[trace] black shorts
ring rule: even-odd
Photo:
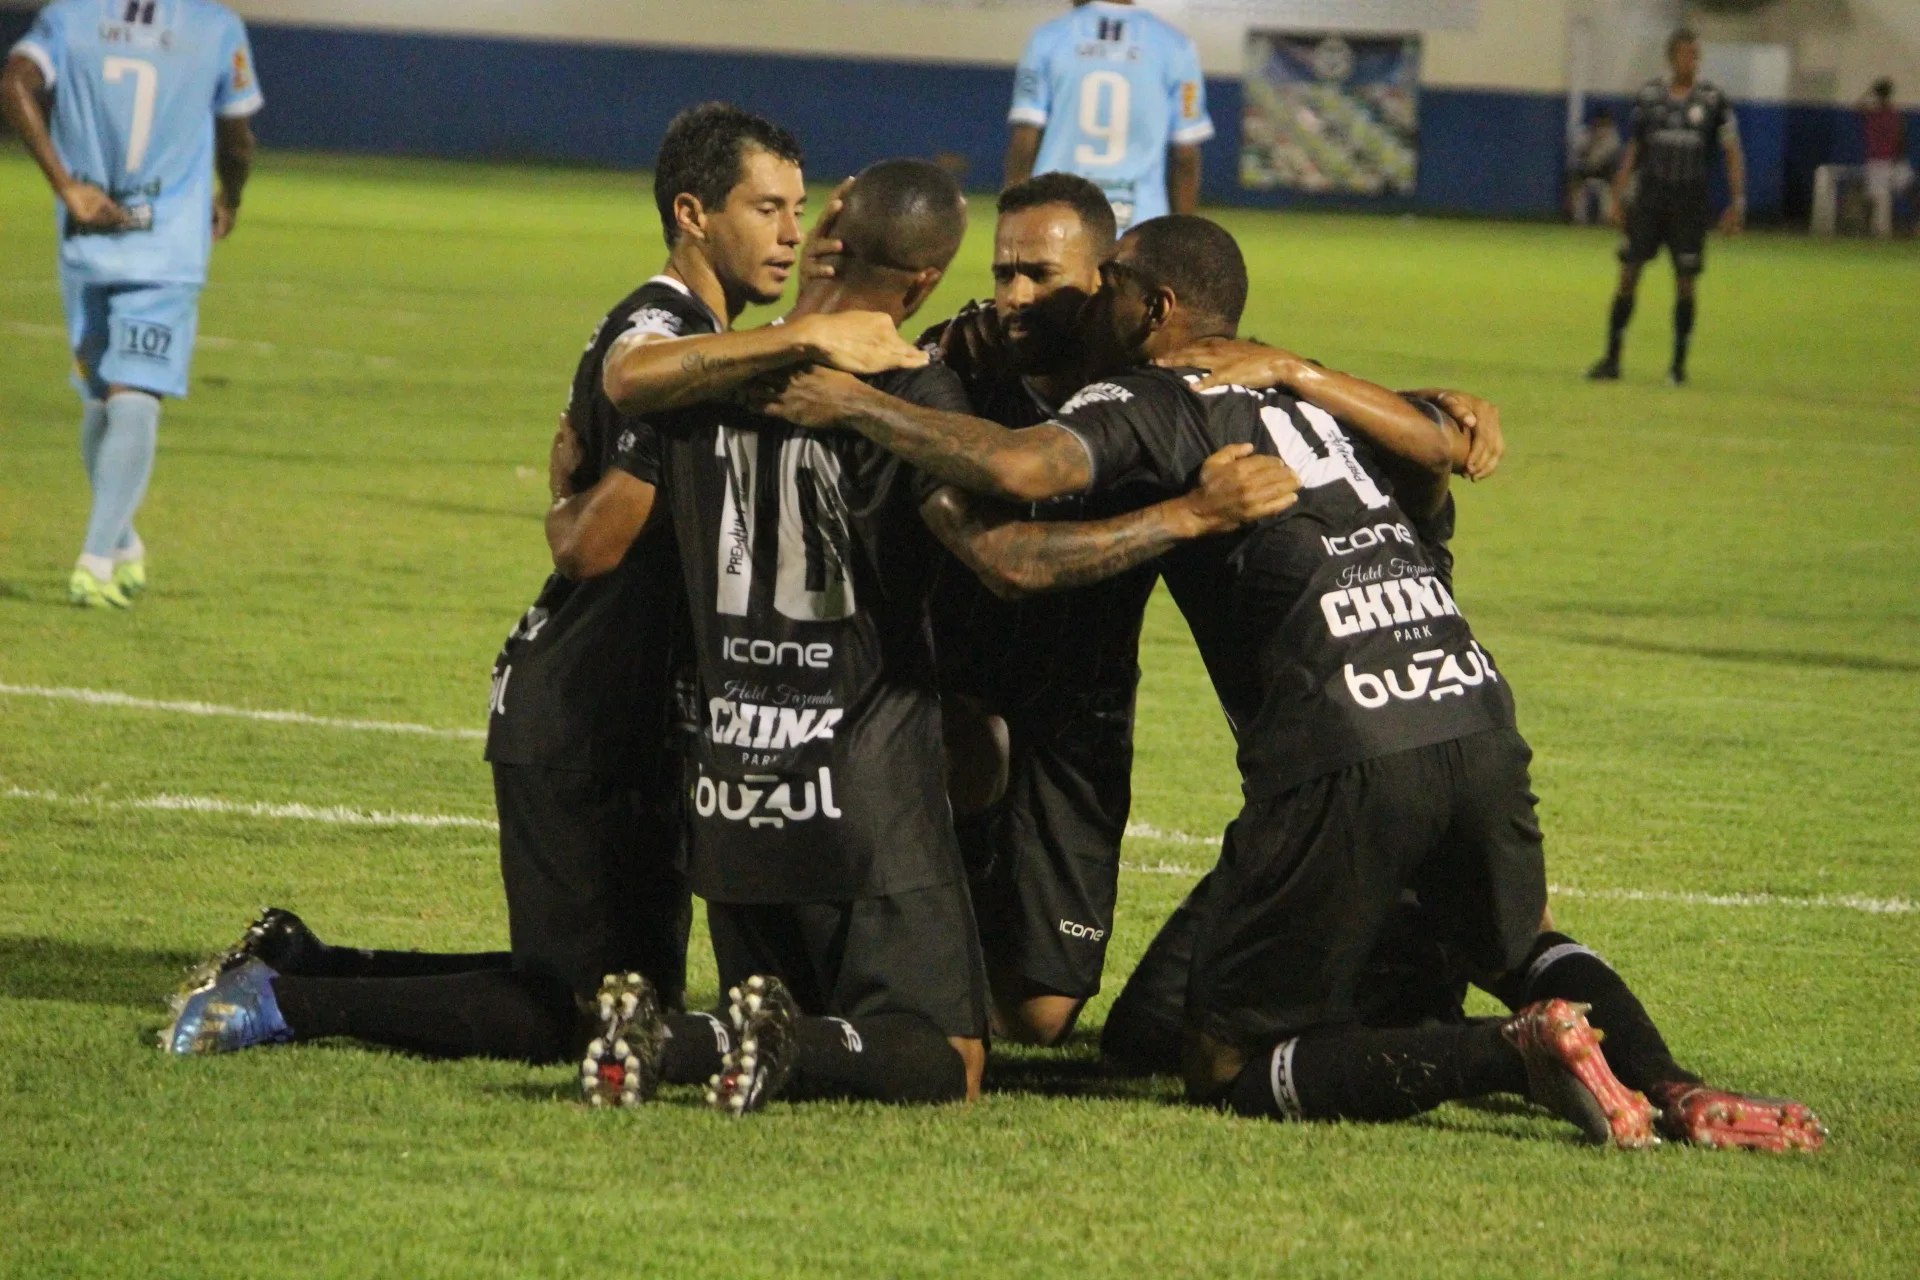
[[[492,765],[500,830],[501,859],[515,969],[562,982],[581,999],[590,998],[608,972],[636,970],[647,976],[671,1007],[683,1006],[691,901],[685,877],[676,788],[663,779],[646,790],[636,789],[632,777],[497,763]]]
[[[1053,716],[1014,715],[1008,718],[1010,754],[1007,792],[987,818],[986,856],[968,849],[976,909],[990,973],[1015,976],[1045,992],[1085,999],[1098,993],[1113,923],[1122,842],[1130,810],[1133,714],[1132,696],[1114,695]]]
[[[792,991],[804,1014],[848,1018],[890,1013],[915,1013],[930,1019],[946,1036],[983,1038],[987,1035],[986,979],[966,886],[957,882],[896,895],[833,903],[789,904],[707,904],[708,922],[723,991],[756,974],[778,976]]]
[[[1713,221],[1711,205],[1705,196],[1668,196],[1643,194],[1629,209],[1626,216],[1625,239],[1619,251],[1619,259],[1627,265],[1640,266],[1656,258],[1663,246],[1670,250],[1676,274],[1682,277],[1696,277],[1704,271],[1704,252],[1707,235]]]
[[[1498,975],[1521,962],[1537,936],[1547,900],[1543,847],[1528,773],[1531,751],[1516,731],[1503,729],[1381,757],[1325,775],[1272,799],[1247,805],[1228,831],[1220,861],[1201,896],[1187,1000],[1187,1025],[1242,1051],[1256,1052],[1313,1026],[1379,1020],[1371,1005],[1384,946],[1413,921],[1426,944],[1479,972]]]

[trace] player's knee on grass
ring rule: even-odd
[[[932,1104],[962,1101],[976,1096],[984,1066],[984,1047],[980,1041],[946,1037],[931,1019],[912,1013],[886,1013],[851,1018],[805,1017],[797,1023],[798,1050],[792,1073],[781,1097],[793,1101],[851,1098],[897,1104]],[[965,1045],[981,1046],[974,1061]]]
[[[1249,1056],[1241,1050],[1204,1033],[1190,1032],[1187,1037],[1183,1059],[1183,1068],[1189,1101],[1210,1105],[1222,1102],[1249,1061]]]
[[[1053,1047],[1065,1041],[1071,1035],[1085,1002],[1075,997],[1055,994],[1041,994],[1002,1000],[996,997],[996,1013],[1000,1031],[1006,1038],[1020,1044],[1041,1047]]]

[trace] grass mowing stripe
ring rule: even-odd
[[[393,813],[335,805],[315,806],[302,803],[246,803],[199,796],[160,795],[119,801],[61,795],[52,791],[10,787],[0,790],[0,798],[107,809],[171,812],[259,818],[354,826],[388,826],[498,830],[496,820],[461,815]],[[1763,893],[1706,893],[1551,885],[1550,892],[1563,897],[1737,908],[1843,909],[1870,914],[1905,914],[1915,911],[1916,903],[1904,898],[1877,898],[1861,895],[1780,896]],[[1137,874],[1199,877],[1206,869],[1163,861],[1152,863],[1122,862],[1121,870]],[[1167,837],[1137,837],[1131,826],[1128,837],[1163,839]]]
[[[300,712],[241,708],[195,701],[152,700],[111,691],[58,687],[22,686],[0,683],[0,696],[31,697],[91,705],[165,712],[197,716],[238,718],[264,722],[294,724],[353,731],[404,734],[478,741],[486,738],[485,730],[436,727],[411,723],[318,716]]]

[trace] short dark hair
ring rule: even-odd
[[[765,118],[728,103],[709,102],[681,111],[670,123],[656,159],[654,179],[654,196],[668,246],[674,246],[679,236],[673,204],[680,194],[693,194],[708,211],[720,209],[738,181],[749,148],[762,150],[798,166],[804,163],[799,141],[787,130]]]
[[[1872,90],[1875,95],[1884,98],[1891,98],[1894,93],[1894,83],[1890,77],[1882,77],[1873,83]]]
[[[1234,237],[1217,223],[1195,215],[1167,215],[1134,226],[1125,237],[1135,246],[1131,268],[1152,287],[1170,287],[1180,304],[1197,315],[1219,320],[1229,331],[1237,330],[1248,296],[1248,274],[1243,255]]]
[[[1673,30],[1669,37],[1666,47],[1666,56],[1671,59],[1679,47],[1684,44],[1699,44],[1699,38],[1693,29],[1684,25]]]
[[[966,232],[966,207],[961,188],[950,172],[933,162],[915,159],[888,159],[862,170],[847,193],[835,232],[844,245],[847,263],[856,270],[863,265],[917,272],[929,267],[945,268],[955,255]]]
[[[997,213],[1004,215],[1053,204],[1065,205],[1075,212],[1100,257],[1106,257],[1117,237],[1117,223],[1110,203],[1102,190],[1088,179],[1064,172],[1050,172],[1033,177],[1005,189],[998,198]]]

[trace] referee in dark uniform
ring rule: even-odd
[[[1732,236],[1743,228],[1746,211],[1746,169],[1735,114],[1723,91],[1697,78],[1701,55],[1700,41],[1690,29],[1680,27],[1667,41],[1671,78],[1651,81],[1641,89],[1633,108],[1626,151],[1615,181],[1615,223],[1625,230],[1618,289],[1611,306],[1607,354],[1587,373],[1592,380],[1618,380],[1623,339],[1634,309],[1641,269],[1665,247],[1671,252],[1678,287],[1674,316],[1674,351],[1668,379],[1677,386],[1685,382],[1688,347],[1696,313],[1695,284],[1704,267],[1705,238],[1713,219],[1709,186],[1715,142],[1725,153],[1732,201],[1720,220],[1721,230]],[[1629,184],[1637,179],[1637,191],[1629,202]]]

